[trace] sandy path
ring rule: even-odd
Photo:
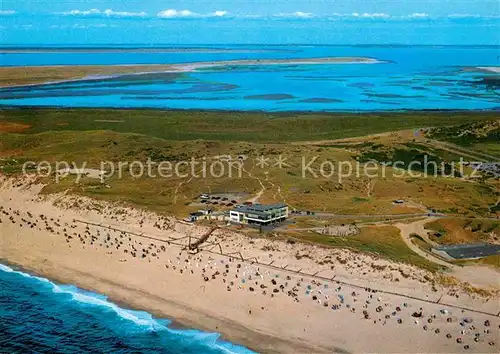
[[[425,218],[427,219],[416,221],[418,222],[406,224],[400,223],[393,224],[400,229],[402,238],[403,240],[410,249],[416,253],[432,262],[447,268],[453,269],[457,268],[457,267],[435,256],[424,251],[412,242],[410,234],[417,234],[422,237],[427,241],[431,242],[427,235],[427,230],[425,230],[424,225],[430,222],[435,220],[435,218]]]
[[[432,217],[408,224],[398,223],[393,225],[400,229],[402,238],[409,248],[416,253],[432,262],[448,268],[451,275],[464,282],[469,283],[475,286],[484,287],[498,287],[500,284],[500,272],[487,266],[474,266],[470,265],[464,266],[460,266],[449,263],[431,254],[426,252],[413,243],[410,234],[417,234],[423,238],[427,242],[433,246],[437,246],[439,245],[429,239],[428,232],[424,225],[437,219]]]

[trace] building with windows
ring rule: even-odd
[[[277,204],[265,205],[262,204],[246,205],[241,205],[237,206],[230,211],[230,221],[235,223],[246,224],[250,224],[267,225],[284,221],[288,216],[288,205],[281,203]]]

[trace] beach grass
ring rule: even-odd
[[[458,213],[476,215],[487,215],[489,207],[496,202],[494,186],[484,183],[480,185],[450,178],[398,178],[392,176],[393,171],[389,168],[385,177],[374,180],[353,175],[340,181],[337,172],[330,177],[302,175],[302,156],[307,161],[316,155],[319,161],[349,161],[355,165],[357,152],[335,147],[318,147],[307,144],[261,143],[195,140],[191,141],[170,141],[145,135],[107,131],[50,131],[38,134],[0,133],[0,164],[4,173],[19,173],[25,161],[47,161],[54,164],[58,161],[66,161],[80,167],[99,169],[101,161],[109,161],[113,163],[139,161],[144,163],[149,159],[156,162],[163,161],[176,162],[230,154],[234,156],[246,155],[250,158],[244,163],[244,170],[240,176],[219,178],[208,175],[204,178],[195,178],[186,183],[189,179],[174,176],[167,178],[131,177],[126,167],[122,179],[116,174],[106,180],[106,186],[86,177],[77,185],[70,183],[51,186],[50,191],[61,191],[69,188],[77,192],[108,200],[126,202],[184,216],[190,211],[195,211],[203,205],[191,205],[199,194],[210,192],[242,192],[254,197],[265,186],[259,201],[265,203],[286,201],[292,208],[307,211],[325,212],[349,215],[372,214],[397,215],[424,212],[412,205],[394,205],[392,200],[404,198],[418,201],[422,204],[440,211],[452,211]],[[281,155],[287,158],[285,168],[260,169],[255,167],[254,158],[263,155],[273,158]],[[319,168],[318,162],[311,167]]]
[[[393,226],[368,226],[360,228],[360,234],[353,236],[344,237],[324,235],[313,232],[306,232],[292,234],[298,239],[331,247],[349,248],[353,250],[377,255],[381,257],[395,261],[414,265],[432,271],[437,271],[441,267],[412,252],[401,238],[399,229]]]
[[[440,236],[431,236],[432,240],[438,243],[446,245],[451,244],[457,244],[481,242],[487,242],[495,237],[498,239],[500,236],[500,221],[488,220],[460,219],[449,218],[445,219],[440,219],[426,224],[425,228],[439,235]]]
[[[455,260],[453,263],[457,265],[463,266],[476,265],[482,265],[491,267],[496,268],[500,270],[500,255],[491,255],[482,258],[476,259],[459,260]]]

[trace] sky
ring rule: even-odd
[[[223,44],[405,44],[457,44],[500,45],[500,2],[488,0],[313,0],[305,1],[281,0],[67,0],[0,0],[0,45],[68,44]]]

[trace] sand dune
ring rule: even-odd
[[[176,320],[181,324],[207,330],[221,332],[225,338],[262,352],[498,352],[499,304],[496,294],[489,297],[465,293],[459,286],[444,287],[437,284],[435,275],[408,265],[391,263],[371,256],[307,245],[286,243],[265,239],[250,239],[231,230],[219,229],[214,231],[196,255],[183,249],[189,242],[189,237],[196,239],[207,232],[207,227],[193,225],[142,211],[74,196],[61,195],[43,196],[39,194],[42,187],[28,181],[2,178],[0,182],[0,211],[1,259],[52,279],[109,295],[112,300]]]

